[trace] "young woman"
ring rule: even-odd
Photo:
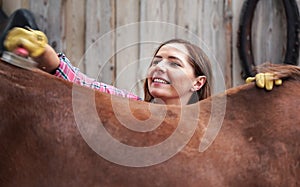
[[[204,52],[198,47],[184,40],[178,39],[173,39],[161,44],[156,51],[149,67],[146,80],[144,86],[145,101],[152,102],[178,105],[191,104],[206,98],[211,95],[211,80],[212,74],[210,61]]]
[[[156,51],[147,72],[147,77],[144,86],[144,101],[172,105],[182,105],[191,104],[211,96],[212,78],[211,66],[208,58],[200,48],[184,40],[178,39],[173,39],[161,44]],[[44,33],[40,31],[16,27],[8,32],[4,44],[6,49],[25,56],[30,56],[38,63],[41,69],[54,75],[75,83],[93,88],[103,92],[133,99],[142,100],[141,98],[131,93],[97,81],[88,77],[79,71],[79,69],[73,66],[64,54],[57,54],[51,46],[47,44],[48,40]],[[272,90],[273,84],[278,85],[282,83],[280,79],[275,79],[274,74],[266,73],[258,73],[255,78],[247,79],[251,81],[255,80],[257,86],[268,90]],[[29,54],[20,53],[20,47],[26,49]]]
[[[148,102],[161,103],[169,105],[184,105],[194,103],[200,100],[208,97],[211,93],[211,66],[208,58],[200,48],[184,40],[178,39],[173,39],[161,44],[156,51],[147,72],[147,77],[144,86],[145,96],[144,100]],[[88,77],[82,73],[77,68],[73,66],[64,54],[57,54],[51,46],[47,44],[47,37],[40,31],[16,27],[9,32],[4,43],[6,50],[18,52],[21,47],[28,51],[28,55],[38,62],[41,69],[54,75],[78,84],[86,86],[108,93],[138,100],[142,99],[131,93],[97,81]]]

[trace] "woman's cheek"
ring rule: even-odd
[[[148,78],[152,76],[153,68],[151,67],[149,67],[146,74],[147,78]]]

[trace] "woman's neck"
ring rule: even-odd
[[[183,105],[181,106],[187,105],[188,101],[188,99],[180,98],[170,98],[166,99],[160,98],[154,98],[153,101],[153,103],[159,104],[170,105]]]

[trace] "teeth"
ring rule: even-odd
[[[164,80],[157,78],[156,78],[152,81],[154,82],[166,84],[168,84],[168,82]]]

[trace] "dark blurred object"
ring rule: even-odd
[[[1,7],[0,12],[0,30],[2,31],[4,28],[7,22],[8,18],[8,17],[2,9]]]
[[[18,9],[12,14],[10,15],[12,16],[7,17],[3,11],[1,10],[1,18],[0,24],[1,22],[0,30],[1,28],[0,43],[0,51],[1,55],[2,53],[5,49],[4,44],[3,45],[6,36],[9,30],[10,30],[14,27],[20,27],[24,28],[28,27],[33,29],[35,30],[39,30],[35,20],[35,17],[33,13],[26,9]]]

